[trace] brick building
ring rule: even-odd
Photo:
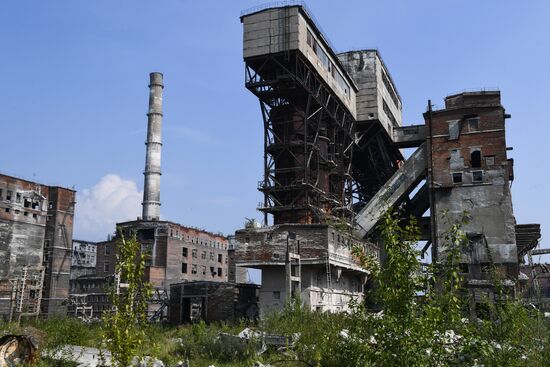
[[[513,213],[510,184],[513,179],[513,160],[508,159],[505,135],[505,121],[508,116],[500,100],[500,91],[479,91],[462,93],[445,98],[445,109],[425,112],[424,116],[430,145],[428,151],[429,169],[428,180],[431,187],[432,211],[437,214],[432,216],[433,237],[436,244],[433,248],[434,260],[438,262],[445,258],[446,247],[444,241],[445,232],[467,211],[472,220],[463,226],[471,244],[470,249],[464,252],[462,269],[471,290],[476,289],[476,298],[489,291],[491,283],[489,268],[494,264],[510,285],[515,285],[518,275],[518,256],[515,231],[516,223]]]
[[[4,284],[20,282],[27,276],[32,276],[29,272],[43,270],[43,286],[40,291],[27,295],[31,299],[41,298],[40,311],[43,315],[66,314],[65,302],[69,294],[69,278],[71,262],[73,221],[76,192],[71,189],[55,186],[50,186],[6,175],[0,175],[0,281]],[[10,312],[8,304],[12,301],[9,297],[2,296],[0,311],[3,315]]]
[[[128,222],[118,223],[117,227],[127,239],[134,231],[144,252],[150,255],[146,262],[146,280],[152,283],[155,288],[169,289],[170,284],[185,281],[205,281],[228,282],[228,239],[221,234],[217,234],[167,221],[149,221],[137,220]],[[98,243],[97,262],[97,276],[113,275],[116,258],[116,237],[110,241]]]

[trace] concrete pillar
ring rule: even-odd
[[[144,176],[144,193],[142,205],[143,209],[142,216],[143,220],[158,220],[160,215],[160,187],[161,165],[161,150],[162,144],[161,139],[162,117],[163,117],[162,110],[163,74],[158,72],[150,73],[150,89],[148,117],[148,126],[146,146],[146,158]]]

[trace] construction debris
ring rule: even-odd
[[[28,364],[35,361],[37,348],[36,342],[32,337],[24,335],[4,335],[0,340],[0,367],[12,367],[23,363]]]

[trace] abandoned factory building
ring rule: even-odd
[[[67,188],[46,185],[0,174],[0,312],[3,317],[9,318],[14,316],[40,314],[47,315],[66,314],[65,302],[69,292],[69,275],[71,264],[73,221],[75,198],[75,191]]]

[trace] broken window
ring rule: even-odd
[[[192,249],[192,258],[197,258],[197,249]]]
[[[21,193],[16,193],[16,203],[21,203]]]
[[[188,255],[188,249],[187,247],[183,247],[182,250],[182,255],[183,257],[187,257]]]
[[[473,171],[472,174],[472,178],[473,182],[483,182],[483,171]]]
[[[467,119],[467,120],[469,131],[478,131],[479,129],[479,117],[474,117],[476,118],[471,118]]]
[[[476,149],[477,150],[473,150],[470,155],[470,164],[472,168],[480,168],[481,166],[481,151]]]
[[[462,173],[458,172],[454,173],[452,173],[452,181],[455,185],[456,184],[462,183]]]
[[[182,263],[181,266],[181,273],[187,273],[187,263]]]
[[[197,274],[197,266],[198,265],[194,264],[192,266],[192,274]]]
[[[26,198],[24,198],[24,207],[26,208],[30,208],[31,206],[31,201],[30,201]]]
[[[449,140],[456,140],[459,138],[460,128],[460,120],[455,120],[451,121],[448,121],[449,127]]]

